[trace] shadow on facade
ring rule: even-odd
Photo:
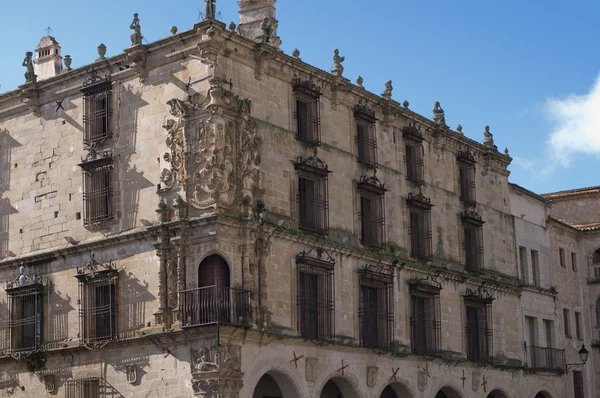
[[[2,299],[0,302],[0,356],[4,356],[8,351],[10,347],[10,338],[8,326],[9,318],[9,313],[8,304],[6,300]]]
[[[68,123],[78,131],[83,133],[83,126],[69,115],[67,112],[77,108],[78,107],[71,102],[69,97],[66,97],[56,102],[52,102],[49,106],[52,108],[46,112],[42,112],[42,118],[46,120],[64,120],[64,122]]]
[[[116,146],[115,144],[116,154],[120,167],[120,187],[123,213],[122,218],[122,230],[132,229],[136,226],[139,207],[139,203],[140,191],[154,186],[155,185],[144,176],[144,172],[138,171],[136,166],[131,164],[132,158],[137,152],[138,117],[140,109],[149,104],[141,98],[142,94],[141,91],[135,92],[128,90],[124,90],[120,96],[119,101],[124,104],[128,104],[123,108],[118,110],[120,115],[118,130],[120,134]],[[150,152],[141,148],[143,157]]]
[[[67,293],[63,299],[61,291],[55,289],[55,285],[51,285],[49,294],[51,306],[50,309],[50,315],[51,323],[48,336],[50,344],[65,341],[69,338],[68,332],[69,328],[68,321],[68,315],[70,311],[74,310],[72,303],[72,299]]]
[[[145,316],[146,310],[146,303],[154,300],[157,298],[149,292],[149,285],[147,281],[142,281],[130,272],[123,282],[123,287],[124,295],[127,299],[125,303],[126,324],[125,326],[127,331],[132,331],[140,329],[146,326],[146,320]]]
[[[135,382],[130,383],[135,386],[139,386],[143,378],[147,373],[145,370],[150,364],[149,356],[145,355],[141,356],[136,356],[125,359],[118,363],[111,365],[116,372],[122,373],[127,377],[127,367],[135,365],[136,367],[136,378]]]
[[[10,175],[12,164],[11,154],[13,148],[20,147],[20,143],[10,136],[7,130],[2,130],[0,133],[0,259],[7,257],[9,234],[9,215],[18,213],[17,209],[12,206],[8,198],[3,197],[4,193],[10,188]]]

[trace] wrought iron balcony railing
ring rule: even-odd
[[[558,371],[563,372],[566,370],[565,351],[564,349],[558,349],[545,347],[531,346],[527,347],[529,366],[532,369],[539,370]]]
[[[251,325],[251,315],[250,292],[243,289],[220,286],[205,287],[187,290],[180,292],[180,306],[182,327],[186,327],[213,324],[225,324],[248,327]]]

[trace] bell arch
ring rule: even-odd
[[[279,371],[273,369],[263,374],[254,388],[252,398],[301,398],[297,388],[293,380],[287,375]]]

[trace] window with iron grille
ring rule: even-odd
[[[80,344],[94,346],[103,344],[116,338],[117,334],[116,322],[117,304],[117,287],[118,273],[113,262],[102,264],[96,262],[93,253],[90,260],[84,267],[78,268],[76,276],[79,287],[79,322],[80,326],[79,337]]]
[[[410,283],[411,305],[410,323],[411,327],[411,348],[413,353],[423,355],[439,355],[441,347],[441,326],[440,295],[441,285],[430,278],[430,281],[422,280],[412,280]]]
[[[79,165],[82,169],[83,173],[83,194],[84,216],[84,225],[90,225],[99,224],[113,219],[113,181],[113,163],[112,158],[108,152],[105,153],[105,157],[99,157],[93,150],[88,161]]]
[[[458,163],[459,175],[460,199],[469,206],[474,207],[476,203],[475,161],[474,157],[469,150],[459,151],[457,158]]]
[[[415,124],[409,124],[402,129],[403,137],[405,141],[405,161],[407,170],[406,171],[406,179],[416,186],[420,186],[424,185],[424,167],[423,154],[424,150],[422,145],[423,137],[421,132]]]
[[[386,191],[382,182],[374,175],[369,177],[363,176],[358,184],[358,188],[360,200],[359,216],[361,229],[361,242],[365,245],[375,248],[383,248],[385,241],[385,208],[384,199]]]
[[[300,337],[310,340],[326,342],[333,340],[334,336],[335,306],[333,277],[334,273],[334,260],[328,255],[328,259],[324,259],[318,250],[316,257],[310,257],[312,250],[308,252],[303,252],[298,255],[296,260],[297,268],[297,290],[298,330]]]
[[[298,191],[299,219],[299,228],[320,234],[328,234],[328,192],[327,179],[329,172],[326,164],[314,156],[307,158],[299,158],[295,165],[298,177]]]
[[[364,265],[359,271],[359,304],[360,346],[383,350],[391,348],[392,337],[393,315],[393,299],[392,295],[393,277],[393,269],[380,266],[368,265]]]
[[[493,335],[492,322],[492,304],[491,300],[483,300],[476,298],[465,297],[466,311],[466,332],[467,354],[467,359],[475,362],[486,363],[492,361],[492,339]]]
[[[484,268],[484,257],[483,234],[483,222],[480,216],[473,210],[469,210],[462,213],[464,236],[464,242],[465,262],[467,271],[475,273],[482,273]]]
[[[111,121],[112,113],[111,102],[112,86],[109,75],[103,78],[93,73],[84,83],[84,87],[80,90],[83,94],[84,110],[83,118],[84,132],[83,142],[86,147],[90,147],[107,139],[112,136],[111,127]]]
[[[105,395],[102,391],[102,386],[101,379],[96,377],[89,378],[74,380],[66,380],[65,385],[65,398],[99,398]]]
[[[584,384],[583,379],[583,375],[581,371],[574,370],[573,373],[574,396],[574,398],[585,398]]]
[[[42,343],[43,335],[43,298],[44,294],[43,285],[36,283],[32,283],[6,289],[10,314],[8,325],[10,336],[10,349],[11,353],[25,353],[35,351],[39,349]]]
[[[409,207],[410,222],[409,227],[409,233],[411,241],[411,257],[423,260],[430,260],[432,257],[432,242],[431,219],[431,204],[430,199],[426,197],[421,193],[414,195],[410,192],[406,201]]]
[[[296,134],[297,139],[310,145],[316,146],[320,145],[320,125],[319,108],[320,88],[315,85],[312,81],[295,78],[293,89],[295,94],[296,106],[294,117],[296,120]]]
[[[369,167],[377,167],[377,145],[375,129],[376,120],[374,111],[372,111],[368,105],[356,105],[354,113],[357,133],[356,134],[356,138],[358,153],[358,161],[363,164]]]

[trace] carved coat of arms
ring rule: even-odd
[[[472,388],[474,392],[477,392],[479,389],[481,385],[482,381],[482,373],[480,372],[473,372],[472,375]]]
[[[367,369],[367,386],[369,387],[373,387],[377,384],[378,374],[378,367],[372,366],[368,366]]]
[[[420,392],[426,391],[425,390],[428,383],[428,377],[427,372],[419,370],[418,373],[418,388]]]
[[[307,357],[306,360],[306,371],[305,369],[306,374],[305,376],[307,381],[312,382],[316,381],[316,370],[318,362],[318,358]]]

